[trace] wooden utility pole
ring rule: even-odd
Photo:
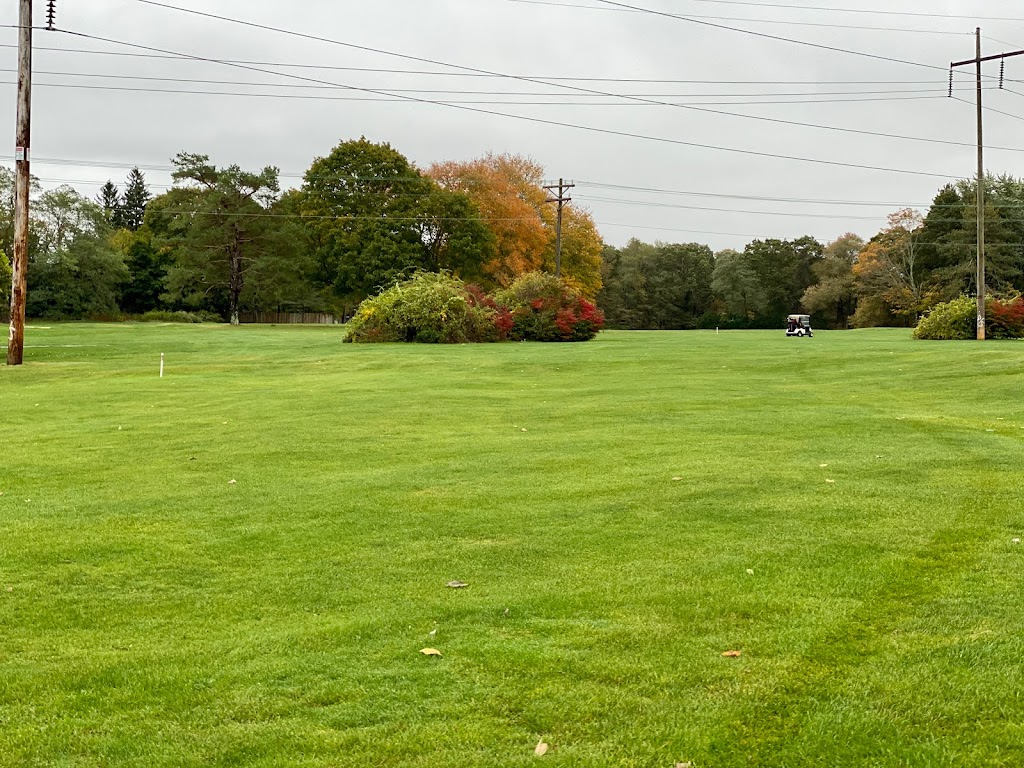
[[[31,79],[32,69],[32,0],[19,0],[19,28],[16,148],[15,152],[16,174],[15,192],[13,269],[11,299],[9,340],[7,358],[8,365],[15,366],[23,364],[26,293],[26,276],[28,261],[30,166]]]
[[[559,179],[559,184],[546,186],[543,189],[553,192],[557,191],[557,197],[549,197],[546,202],[549,203],[557,203],[556,246],[556,263],[555,276],[560,278],[561,262],[562,229],[563,211],[565,204],[571,202],[571,198],[567,194],[568,190],[574,188],[575,184],[566,184],[563,179]]]
[[[952,69],[962,66],[974,64],[976,68],[977,152],[978,167],[977,174],[977,340],[986,340],[986,265],[985,242],[985,211],[986,185],[984,161],[983,106],[983,62],[995,60],[1004,60],[1009,57],[1024,55],[1024,50],[1014,51],[986,57],[982,57],[982,36],[980,26],[976,31],[976,58],[951,63],[950,88],[950,95],[952,95]],[[1001,72],[1000,81],[1000,89],[1004,85]]]

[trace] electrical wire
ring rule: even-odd
[[[944,84],[940,87],[909,89],[892,89],[857,91],[726,93],[645,93],[615,94],[616,99],[624,95],[645,98],[754,98],[777,97],[802,97],[813,98],[833,96],[901,95],[910,94],[947,94],[949,88]],[[40,70],[36,69],[34,75],[177,83],[322,90],[330,91],[345,90],[336,86],[203,79],[197,78],[164,77],[99,73]],[[410,93],[524,97],[547,96],[565,98],[585,98],[592,96],[588,93],[555,93],[540,91],[499,91],[452,89],[396,88],[388,86],[388,90],[393,93]],[[959,90],[974,92],[975,88],[970,84],[964,84]],[[0,73],[18,73],[17,69],[0,68]],[[986,86],[986,90],[1000,90],[994,86]]]
[[[629,9],[648,14],[666,18],[670,18],[699,25],[745,34],[757,37],[799,45],[827,51],[847,54],[882,61],[942,71],[947,72],[946,68],[919,62],[848,49],[760,32],[706,21],[687,16],[631,5],[613,0],[594,0],[605,5]],[[135,0],[139,2],[152,3],[152,0]]]
[[[583,93],[611,98],[625,98],[640,102],[649,102],[685,110],[730,117],[819,130],[826,130],[900,140],[920,140],[948,145],[971,146],[967,143],[938,139],[911,137],[895,134],[810,123],[708,109],[704,106],[657,101],[641,97],[612,93],[531,78],[505,75],[512,79],[552,87],[566,88]],[[503,74],[459,65],[449,62],[375,49],[288,30],[260,25],[243,20],[171,5],[153,0],[135,0],[144,4],[217,19],[226,22],[325,42],[407,58],[435,66],[448,67],[491,75]]]
[[[790,26],[801,26],[901,33],[929,34],[960,36],[974,34],[970,32],[958,32],[946,30],[930,30],[843,24],[772,19],[729,17],[688,14],[691,18],[724,21],[735,21],[764,24],[778,24]],[[511,2],[530,5],[549,6],[610,12],[637,13],[642,11],[617,8],[610,8],[592,5],[585,5],[549,0],[507,0]]]
[[[676,209],[736,214],[777,216],[807,218],[819,218],[833,220],[839,219],[846,220],[865,220],[874,221],[878,220],[879,216],[851,216],[843,214],[829,214],[798,212],[779,212],[720,208],[642,201],[597,197],[585,195],[576,195],[575,199],[587,201],[646,207]]]
[[[810,198],[721,193],[687,190],[677,190],[586,180],[574,180],[578,187],[654,194],[705,198],[815,205],[884,207],[893,209],[931,207],[934,203],[912,203],[908,202]],[[32,162],[38,165],[51,166],[126,170],[137,169],[144,171],[171,173],[178,169],[174,166],[135,162],[39,157],[33,157]],[[366,182],[422,182],[422,177],[362,177],[338,175],[332,177],[340,180]],[[301,179],[305,177],[304,173],[279,171],[279,177]],[[98,181],[63,180],[50,178],[45,180],[53,182],[78,183],[103,183]],[[0,155],[0,160],[10,162],[15,159],[13,155]],[[959,207],[953,205],[943,207]]]
[[[596,77],[574,77],[543,75],[519,75],[526,79],[574,82],[604,82],[658,84],[770,85],[802,85],[813,86],[836,85],[932,85],[936,80],[733,80],[622,78]],[[227,59],[223,59],[216,63],[322,70],[461,78],[504,79],[511,76],[503,74],[486,74],[475,72],[442,72],[434,70],[420,70],[339,66],[334,65]],[[181,55],[168,55],[74,48],[34,46],[34,53],[39,51],[184,62],[191,60]],[[973,88],[973,74],[957,70],[955,75],[969,78]],[[0,48],[17,49],[17,45],[0,43]]]
[[[504,74],[466,66],[363,46],[286,29],[180,7],[153,0],[134,0],[139,3],[259,29],[358,49],[430,64],[494,75]],[[663,106],[672,106],[688,110],[793,126],[902,140],[922,141],[950,146],[971,147],[969,143],[866,131],[838,126],[831,126],[731,112],[692,105],[674,104],[663,102],[653,102]],[[827,46],[729,27],[707,22],[694,22],[764,37],[862,56],[946,71],[940,67]],[[546,86],[567,88],[584,93],[611,98],[627,98],[634,101],[651,101],[638,97],[621,95],[518,76],[504,75],[509,78]],[[693,22],[689,18],[626,5],[612,0],[596,0],[607,5],[619,6]],[[700,145],[699,148],[712,148],[727,151],[751,152],[747,150]],[[602,131],[607,130],[573,125],[578,129]],[[464,104],[456,105],[449,102],[447,106],[455,106],[467,109],[473,109]],[[998,148],[1005,151],[1024,151],[1018,148]],[[811,162],[836,162],[812,160]],[[531,119],[519,115],[519,119]],[[791,155],[783,159],[793,159]],[[762,156],[766,153],[754,153]]]
[[[567,128],[605,135],[649,141],[666,144],[734,153],[739,155],[764,157],[839,167],[938,178],[949,178],[949,175],[906,169],[898,169],[789,155],[693,142],[665,137],[653,136],[574,123],[564,122],[470,106],[406,95],[399,97],[413,103],[432,104],[472,112],[540,124]],[[385,96],[397,95],[383,90],[344,85],[288,73],[277,73],[242,65],[228,65],[274,75],[328,85]],[[166,54],[174,54],[178,52],[77,32],[59,30],[64,34],[86,39]],[[178,54],[182,57],[222,64],[226,62],[189,54]],[[135,0],[144,3],[164,6],[151,0]]]
[[[989,106],[983,105],[983,109],[986,111],[995,113],[1015,119],[1024,121],[1024,116],[1018,115],[1000,110]],[[977,106],[972,102],[953,95],[952,99],[973,107]]]
[[[60,88],[122,92],[247,97],[325,101],[367,102],[378,103],[405,103],[405,99],[398,95],[391,97],[327,96],[304,94],[263,93],[246,91],[223,91],[145,87],[92,85],[77,83],[54,83],[38,81],[33,84],[35,88]],[[605,102],[532,101],[492,99],[445,99],[444,104],[451,105],[555,106],[637,108],[641,107],[672,106],[686,107],[692,105],[676,102],[660,104]],[[916,96],[810,100],[697,102],[700,106],[757,105],[777,105],[853,103],[935,100],[947,98],[945,94],[930,96]],[[918,141],[930,141],[938,143],[971,146],[967,143],[951,142],[923,138],[871,133],[836,127],[832,129],[893,138],[906,138]],[[0,85],[17,86],[17,81],[0,81]],[[1024,151],[1016,148],[991,147],[1008,151]],[[768,120],[772,118],[748,116],[755,119]],[[817,127],[812,124],[801,124],[810,127]]]
[[[691,0],[695,2],[699,2],[726,5],[750,6],[760,8],[773,8],[808,11],[822,11],[830,13],[847,13],[877,15],[886,15],[916,17],[933,19],[938,18],[995,21],[1024,22],[1024,18],[1020,18],[930,13],[843,8],[760,2],[753,2],[749,0]]]

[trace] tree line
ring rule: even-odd
[[[206,155],[181,153],[172,159],[174,187],[153,197],[140,170],[130,171],[123,190],[109,181],[92,200],[65,186],[44,192],[34,181],[29,251],[28,316],[53,319],[114,318],[183,309],[236,322],[243,311],[330,312],[348,317],[362,300],[420,271],[445,272],[490,291],[504,288],[526,273],[555,270],[555,211],[543,186],[543,167],[520,155],[491,155],[465,162],[439,162],[422,171],[391,146],[361,139],[343,142],[310,165],[299,188],[282,191],[277,168],[246,171],[235,165],[218,168]],[[940,188],[926,216],[908,208],[889,215],[887,225],[868,241],[849,233],[825,244],[808,235],[790,240],[756,240],[737,250],[714,252],[707,245],[630,242],[623,248],[605,246],[589,213],[569,205],[563,224],[562,270],[568,286],[605,309],[609,327],[643,329],[778,327],[788,313],[808,312],[824,327],[911,325],[933,305],[975,290],[976,184],[964,181]],[[988,278],[992,292],[1009,296],[1024,290],[1024,182],[1009,176],[990,177],[986,209]],[[7,305],[13,244],[13,173],[0,167],[0,297]]]
[[[602,289],[597,302],[605,310],[609,327],[631,329],[742,328],[779,327],[789,313],[811,313],[819,325],[835,328],[914,325],[933,306],[976,291],[977,182],[963,181],[941,187],[926,215],[907,208],[888,215],[886,225],[868,241],[851,232],[824,244],[809,235],[792,240],[754,240],[742,250],[715,251],[703,244],[649,244],[633,239],[624,248],[605,247],[602,260]],[[989,177],[985,211],[988,291],[996,296],[1013,297],[1024,291],[1024,182],[1009,176]]]
[[[278,168],[247,171],[235,165],[219,168],[205,155],[180,152],[172,161],[174,185],[167,193],[152,196],[139,169],[130,172],[123,192],[110,180],[92,200],[65,186],[44,192],[34,184],[29,259],[29,316],[55,319],[114,318],[167,310],[189,310],[237,322],[242,311],[331,312],[348,316],[363,299],[420,271],[445,272],[489,290],[506,287],[522,274],[555,269],[555,213],[543,188],[543,169],[536,162],[516,155],[489,155],[469,162],[442,162],[421,171],[396,149],[364,139],[343,142],[310,165],[300,188],[282,191]],[[563,228],[562,271],[568,285],[593,299],[601,286],[601,239],[589,214],[575,208],[566,213]],[[13,229],[13,173],[0,169],[3,252],[10,255]],[[10,282],[7,257],[0,264]]]

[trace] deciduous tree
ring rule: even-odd
[[[315,161],[305,176],[300,206],[308,226],[319,282],[331,288],[337,297],[352,303],[417,270],[448,270],[472,280],[481,275],[481,264],[490,257],[492,238],[474,203],[456,190],[441,190],[432,180],[423,176],[403,155],[386,144],[376,144],[364,139],[340,143],[328,156]]]

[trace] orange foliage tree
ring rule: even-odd
[[[920,249],[920,237],[923,221],[921,214],[914,209],[904,209],[888,215],[888,226],[884,229],[864,247],[853,266],[853,271],[857,281],[858,292],[862,297],[884,302],[892,313],[909,321],[915,320],[935,299],[927,292],[921,278],[918,260]]]
[[[521,275],[538,270],[553,272],[555,263],[555,209],[547,203],[548,193],[543,187],[544,168],[530,158],[509,154],[489,155],[466,162],[450,161],[434,164],[426,173],[445,189],[465,193],[474,201],[495,237],[493,257],[483,264],[483,271],[490,282],[505,288]],[[601,286],[601,255],[603,243],[589,214],[570,205],[563,214],[562,274],[568,284],[589,298],[595,297]]]

